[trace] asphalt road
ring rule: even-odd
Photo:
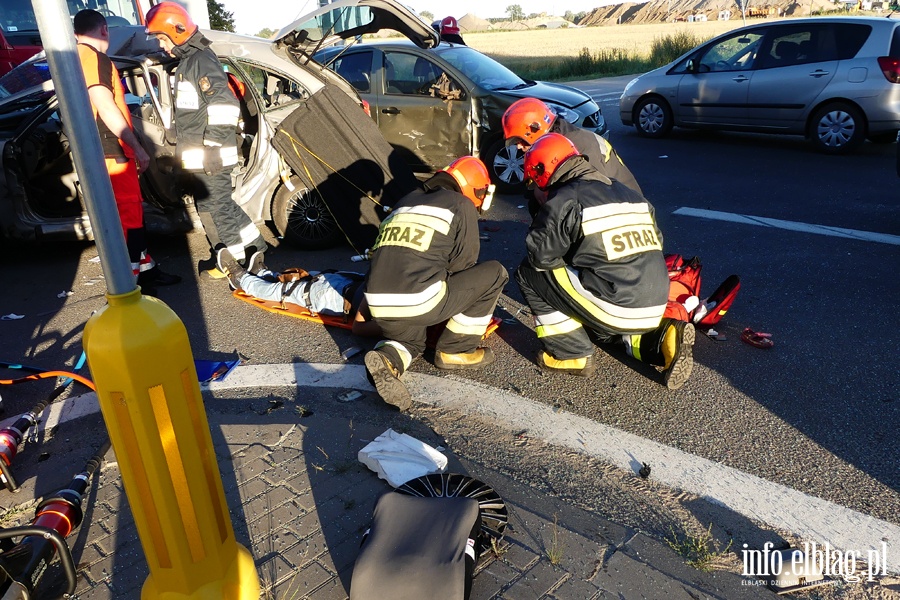
[[[701,256],[706,294],[732,273],[740,275],[742,287],[735,304],[717,329],[727,340],[697,339],[695,374],[681,391],[667,392],[655,370],[633,362],[618,349],[597,349],[598,373],[586,380],[542,373],[533,362],[538,345],[516,284],[509,284],[496,314],[507,320],[489,342],[499,359],[492,367],[468,377],[783,484],[893,523],[900,523],[900,446],[896,443],[900,417],[900,317],[898,313],[900,247],[896,243],[815,233],[798,226],[788,229],[686,216],[683,209],[703,209],[869,233],[900,235],[900,207],[894,163],[895,146],[866,144],[852,156],[830,157],[814,153],[801,138],[747,134],[724,134],[678,131],[665,140],[645,140],[619,123],[616,98],[628,78],[576,83],[599,99],[611,128],[611,140],[656,209],[667,252]],[[203,235],[196,233],[181,238],[152,238],[151,250],[167,269],[185,277],[184,283],[159,292],[187,326],[196,358],[224,359],[238,351],[254,363],[341,362],[340,352],[352,346],[369,347],[372,341],[259,310],[231,298],[225,282],[200,274],[197,262],[207,257]],[[22,319],[0,322],[0,361],[19,362],[44,368],[71,367],[80,354],[83,323],[104,304],[102,274],[93,245],[74,244],[37,247],[4,247],[0,253],[0,315],[25,315]],[[512,272],[524,256],[523,238],[530,220],[520,197],[500,196],[484,224],[481,259],[498,259]],[[365,269],[350,261],[350,248],[304,253],[279,245],[266,259],[272,267]],[[2,389],[4,417],[29,409],[48,387],[38,384]],[[747,327],[774,334],[775,348],[763,351],[740,342],[740,331]],[[413,370],[439,374],[428,362],[419,360]],[[361,353],[349,361],[361,365]]]

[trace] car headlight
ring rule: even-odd
[[[623,91],[623,96],[627,94],[632,86],[637,82],[639,78],[635,77],[637,78],[632,79],[625,87]]]
[[[570,123],[575,124],[579,120],[580,116],[576,111],[567,108],[558,104],[545,101],[545,104],[559,117]]]

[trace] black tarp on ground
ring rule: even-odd
[[[386,214],[372,199],[385,206],[393,206],[397,200],[420,185],[410,169],[381,135],[375,122],[344,92],[334,85],[327,86],[295,110],[279,126],[273,144],[298,176],[319,192],[352,245],[359,251],[371,247],[376,237],[379,224]]]

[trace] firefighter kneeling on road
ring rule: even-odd
[[[478,347],[492,317],[497,300],[508,280],[507,270],[497,260],[477,264],[480,248],[478,224],[479,213],[489,208],[493,189],[486,166],[476,158],[466,155],[427,180],[423,190],[417,190],[402,198],[383,222],[372,250],[371,264],[365,297],[373,319],[387,337],[365,356],[365,365],[378,394],[388,403],[406,411],[412,404],[411,396],[400,378],[426,347],[426,327],[447,321],[446,328],[436,343],[434,363],[439,369],[474,369],[492,363],[495,358],[490,348]]]
[[[662,250],[662,235],[656,225],[653,207],[642,195],[593,168],[566,137],[552,132],[535,141],[525,155],[525,177],[548,194],[526,236],[527,256],[516,272],[517,282],[534,315],[537,336],[543,347],[537,359],[541,368],[584,376],[592,374],[594,346],[586,327],[598,342],[624,342],[629,356],[664,369],[662,378],[669,389],[678,389],[688,380],[693,366],[692,349],[695,333],[692,323],[662,317],[666,308],[670,281]]]

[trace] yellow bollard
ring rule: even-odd
[[[142,296],[138,289],[128,293],[107,296],[108,305],[89,320],[84,331],[84,346],[104,418],[120,468],[126,493],[150,571],[141,593],[142,600],[257,600],[261,590],[252,555],[235,540],[185,326],[173,311],[161,301]]]

